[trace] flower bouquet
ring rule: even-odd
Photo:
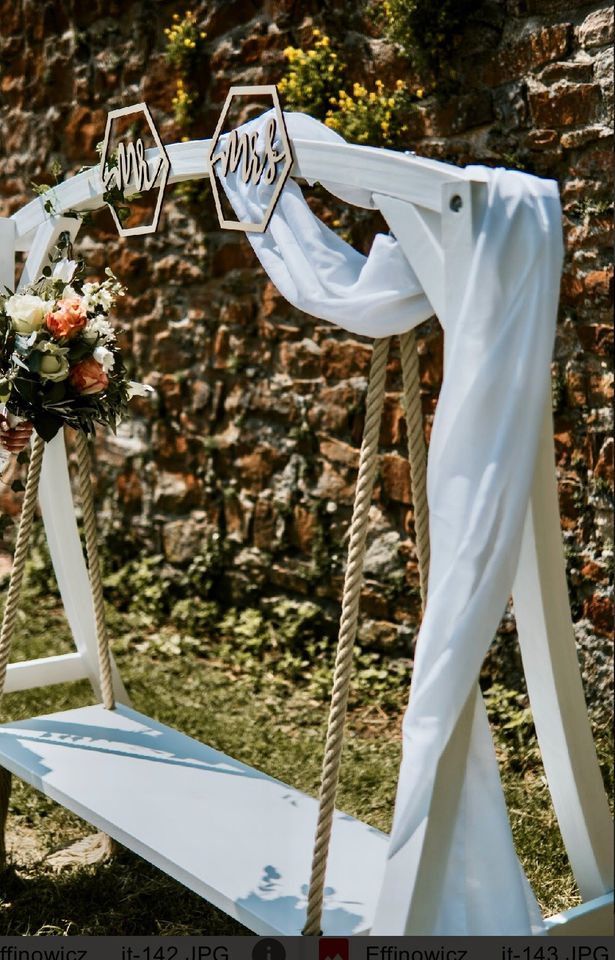
[[[116,334],[108,318],[115,301],[126,292],[108,267],[104,282],[86,282],[82,280],[83,264],[71,259],[72,251],[68,237],[63,235],[41,277],[14,294],[7,290],[0,297],[0,402],[10,424],[28,419],[42,439],[48,442],[64,424],[88,434],[94,432],[95,423],[105,424],[114,430],[127,409],[127,404],[137,385],[130,382],[116,341]]]

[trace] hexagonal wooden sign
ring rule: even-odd
[[[158,226],[164,194],[171,164],[166,151],[162,143],[150,112],[145,102],[112,111],[108,114],[100,161],[101,178],[105,191],[116,189],[125,196],[128,189],[134,187],[133,192],[140,194],[154,189],[157,181],[158,194],[155,205],[152,222],[131,227],[124,227],[113,205],[108,203],[119,235],[124,237],[154,233]],[[154,172],[150,175],[148,162],[145,158],[145,147],[142,137],[133,138],[123,135],[115,151],[111,154],[110,147],[114,125],[122,118],[141,114],[145,120],[160,156]]]
[[[276,86],[272,85],[236,86],[230,88],[213,136],[208,158],[211,185],[220,225],[224,229],[261,233],[266,230],[293,164],[293,155]],[[222,208],[221,184],[219,179],[238,172],[245,185],[258,186],[261,182],[273,187],[261,220],[257,222],[233,220],[226,217]],[[248,96],[271,97],[274,113],[260,131],[248,132],[234,129],[223,135],[223,127],[234,99]]]

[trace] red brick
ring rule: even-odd
[[[542,127],[559,129],[589,123],[596,118],[601,102],[601,90],[599,84],[579,83],[575,84],[562,81],[554,86],[546,89],[530,91],[529,96],[530,107],[534,123]]]
[[[605,299],[612,301],[613,287],[613,272],[611,268],[592,271],[585,275],[584,280],[584,287],[585,291],[592,300]]]
[[[64,122],[64,144],[67,157],[72,160],[79,160],[85,163],[93,163],[97,162],[96,145],[103,139],[107,114],[101,109],[93,110],[84,106],[78,106]]]
[[[293,511],[293,515],[291,527],[291,541],[302,553],[309,553],[316,533],[318,528],[318,522],[315,512],[307,509],[300,505],[296,505]]]
[[[272,474],[281,456],[279,452],[269,445],[263,445],[258,447],[252,452],[237,459],[236,464],[241,480],[250,488],[260,487]]]
[[[134,471],[120,474],[117,479],[117,485],[118,499],[123,508],[130,514],[139,513],[142,505],[142,485],[138,474]]]
[[[275,537],[276,518],[274,510],[270,501],[259,498],[255,507],[253,525],[253,537],[254,545],[260,549],[267,550],[271,550]]]
[[[382,456],[380,471],[385,494],[389,499],[406,504],[412,503],[409,465],[407,459],[395,454],[386,454]]]
[[[313,340],[306,338],[298,342],[282,342],[279,349],[280,365],[282,371],[287,373],[294,377],[305,379],[315,379],[319,377],[321,372],[320,354],[321,350]]]
[[[539,28],[528,36],[499,50],[485,66],[477,65],[478,76],[487,84],[495,86],[522,76],[550,61],[559,59],[567,53],[570,40],[571,24],[562,23],[551,26]]]
[[[334,379],[343,380],[358,376],[367,375],[371,361],[372,347],[352,340],[340,341],[329,339],[322,343],[322,350],[321,359],[323,375],[328,379]]]
[[[231,270],[254,266],[254,255],[246,240],[238,242],[227,242],[218,247],[212,258],[211,269],[211,276],[218,277],[223,275]]]
[[[359,464],[359,450],[344,442],[331,437],[325,437],[320,440],[320,452],[322,457],[334,463],[342,464],[356,470]]]
[[[585,601],[583,608],[583,615],[591,621],[597,633],[607,637],[611,634],[613,627],[613,604],[611,600],[608,596],[596,595]]]
[[[162,376],[159,385],[159,390],[164,400],[165,410],[167,413],[178,414],[182,408],[181,385],[173,374],[166,374]]]

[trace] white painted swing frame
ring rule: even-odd
[[[580,906],[547,920],[548,935],[601,935],[612,933],[613,877],[612,824],[589,725],[577,657],[567,591],[557,498],[551,409],[546,407],[513,598],[523,661],[535,724],[551,795],[571,867],[583,901]],[[476,168],[466,171],[447,164],[375,148],[295,140],[292,176],[326,183],[329,188],[355,186],[369,190],[411,263],[437,315],[445,322],[468,273],[485,187]],[[9,665],[5,691],[10,692],[86,678],[99,695],[94,617],[89,583],[75,517],[62,436],[46,446],[39,498],[52,559],[77,652]],[[379,931],[402,928],[409,934],[420,932],[427,902],[438,898],[437,864],[446,831],[441,828],[451,819],[451,804],[462,777],[469,733],[468,713],[463,712],[436,774],[441,788],[434,796],[423,848],[404,875],[417,878],[394,905],[380,903],[374,916],[378,890],[373,891],[371,919]],[[0,223],[0,282],[13,288],[16,251],[28,251],[21,284],[36,278],[60,232],[67,229],[74,240],[80,221],[62,216],[66,211],[94,209],[104,204],[97,166],[57,186],[48,196],[57,214],[49,216],[40,197]],[[258,916],[231,898],[192,878],[171,853],[152,849],[109,819],[96,815],[85,805],[73,802],[72,809],[260,933],[301,932],[282,927],[269,915]],[[206,177],[210,141],[196,141],[169,146],[170,183]],[[71,807],[69,797],[30,773],[3,745],[0,735],[0,763]],[[119,714],[128,725],[135,716],[115,666],[114,682]],[[353,929],[335,922],[324,933],[368,933],[371,925],[365,917]],[[165,728],[153,723],[147,733],[155,738]],[[375,872],[381,878],[390,865],[383,862]],[[155,151],[147,151],[150,168],[156,163]],[[204,755],[194,763],[214,762]],[[290,802],[302,806],[302,794]],[[335,871],[335,828],[332,860]]]

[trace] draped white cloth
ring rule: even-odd
[[[536,935],[544,930],[540,911],[515,852],[484,704],[477,687],[479,671],[510,594],[518,560],[523,522],[528,502],[542,414],[548,391],[563,250],[558,185],[526,174],[475,167],[468,172],[487,184],[487,203],[476,238],[472,263],[454,315],[441,318],[445,333],[445,373],[431,436],[428,467],[431,551],[428,600],[416,647],[410,701],[403,721],[403,754],[388,858],[402,867],[388,872],[381,899],[394,904],[401,886],[414,880],[403,873],[403,852],[422,843],[426,816],[434,790],[438,764],[468,698],[476,692],[468,758],[443,872],[443,889],[430,929],[410,932],[435,935]],[[411,329],[433,313],[408,260],[393,237],[378,236],[365,259],[313,216],[296,184],[288,180],[266,233],[247,235],[263,267],[280,292],[296,307],[356,334],[381,337]],[[267,204],[267,193],[229,177],[224,188],[240,219],[256,216]],[[286,119],[290,138],[336,140],[340,137],[310,118],[288,113]],[[362,206],[372,205],[369,193],[353,188],[345,192],[335,185],[332,192]],[[373,933],[393,935],[406,933],[402,913],[399,929],[374,929]]]

